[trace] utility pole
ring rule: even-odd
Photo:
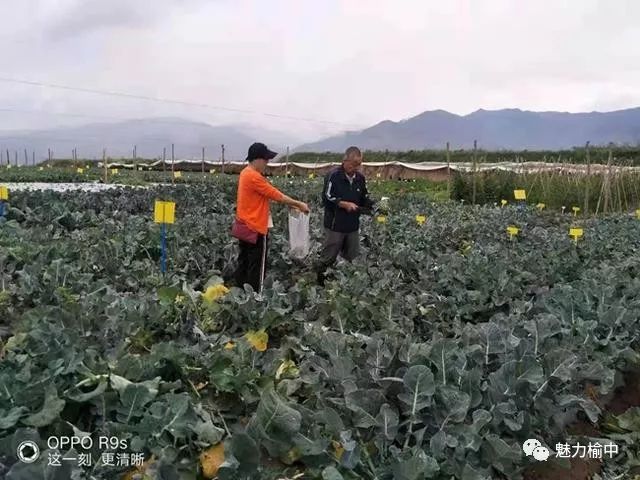
[[[289,146],[287,146],[286,153],[286,165],[285,178],[288,178],[289,176]]]
[[[202,147],[202,165],[201,163],[202,170],[203,175],[205,172],[205,147]]]
[[[36,165],[35,158],[35,151],[32,151],[32,165],[34,166]]]
[[[104,182],[105,184],[108,183],[108,169],[106,159],[106,148],[103,148],[103,155],[102,155],[104,171]]]
[[[25,166],[28,166],[28,157],[27,150],[25,147],[24,151],[25,159]]]
[[[222,163],[222,172],[224,175],[225,171],[225,148],[224,144],[221,145]]]

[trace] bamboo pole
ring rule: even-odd
[[[591,142],[587,141],[585,146],[586,152],[587,170],[587,174],[585,188],[584,206],[583,209],[586,216],[589,211],[589,206],[590,184],[592,179],[591,176],[591,168],[590,151],[589,147]]]
[[[447,190],[447,199],[450,200],[451,198],[451,194],[452,178],[450,167],[450,144],[448,141],[446,144],[446,149],[447,171],[448,175]]]
[[[612,155],[612,151],[610,147],[609,154],[607,166],[607,171],[606,176],[607,174],[606,187],[606,194],[604,200],[604,207],[603,209],[605,214],[609,212],[611,201],[611,165],[613,156]]]
[[[476,192],[477,188],[476,184],[477,170],[478,167],[477,162],[477,140],[474,140],[473,153],[473,162],[472,185],[472,204],[475,205],[476,203]]]

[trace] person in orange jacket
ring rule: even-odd
[[[273,226],[270,211],[270,201],[280,202],[290,206],[304,213],[309,213],[309,208],[306,203],[296,200],[284,194],[272,185],[263,175],[268,162],[278,154],[272,151],[263,143],[254,143],[249,148],[247,158],[249,165],[243,169],[239,176],[237,196],[236,222],[244,233],[238,236],[239,240],[239,251],[237,268],[234,275],[236,285],[242,287],[245,283],[251,285],[255,292],[262,292],[265,274],[268,243],[268,229]]]

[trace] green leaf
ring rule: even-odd
[[[462,473],[461,480],[493,480],[494,477],[488,471],[484,470],[477,470],[467,463],[466,462]]]
[[[433,374],[429,368],[423,365],[416,365],[409,368],[403,378],[403,383],[408,392],[399,394],[398,398],[405,403],[410,406],[410,414],[414,415],[431,404],[431,397],[435,392],[435,386]]]
[[[337,411],[329,407],[324,407],[323,409],[317,412],[314,416],[314,421],[320,424],[325,425],[326,430],[334,436],[337,437],[341,432],[345,430],[344,424],[340,416]]]
[[[439,402],[443,409],[443,412],[450,422],[463,422],[466,416],[470,405],[470,397],[467,393],[457,390],[455,387],[439,387],[437,397]]]
[[[255,415],[255,419],[262,432],[268,437],[289,438],[293,434],[299,431],[301,426],[301,414],[292,408],[274,391],[271,386],[263,394],[259,404]]]
[[[25,464],[26,463],[16,462],[6,476],[6,480],[45,480],[44,472],[44,468],[41,463]]]
[[[171,305],[175,303],[175,300],[178,294],[182,292],[179,288],[175,287],[162,287],[158,289],[158,298],[160,302],[164,304]]]
[[[473,429],[475,433],[479,433],[482,428],[490,423],[492,419],[492,415],[489,411],[482,409],[473,411],[472,415],[473,425]]]
[[[379,414],[376,418],[377,422],[380,427],[381,433],[386,439],[391,441],[395,439],[398,431],[399,421],[399,415],[396,409],[385,403],[381,406]]]
[[[101,395],[107,390],[108,384],[106,381],[101,381],[96,387],[95,389],[89,392],[81,392],[76,389],[76,392],[72,391],[66,395],[68,399],[79,403],[83,403]]]
[[[143,407],[151,402],[155,397],[157,390],[154,391],[141,384],[130,384],[125,388],[120,397],[122,406],[119,410],[123,423],[128,423],[132,417],[140,416],[143,412]]]
[[[631,407],[624,413],[616,417],[618,421],[618,425],[622,428],[629,431],[636,432],[640,432],[640,407]]]
[[[371,389],[366,390],[356,390],[345,395],[345,401],[346,407],[354,413],[352,420],[353,424],[357,427],[364,428],[369,428],[377,426],[378,422],[376,418],[385,399],[384,395],[379,390]]]
[[[579,406],[593,423],[597,423],[601,412],[600,408],[590,399],[579,397],[575,395],[562,395],[557,398],[557,403],[559,407],[565,408],[573,406]]]
[[[194,433],[198,436],[198,440],[204,444],[209,445],[214,445],[220,442],[224,435],[224,430],[215,426],[210,418],[209,420],[202,421],[196,424],[193,428]]]
[[[394,480],[420,480],[424,478],[434,478],[434,476],[439,471],[439,467],[437,461],[431,457],[428,456],[424,451],[420,450],[408,459],[402,459],[397,463],[393,467]]]
[[[0,411],[0,430],[6,430],[13,427],[28,409],[24,407],[14,407],[7,413]]]
[[[336,468],[332,466],[330,466],[325,468],[322,472],[322,480],[344,480],[344,478]]]
[[[48,425],[58,418],[65,405],[65,401],[58,397],[55,385],[51,384],[46,388],[44,403],[42,409],[37,413],[31,415],[22,420],[22,423],[29,426],[40,428]]]
[[[254,439],[245,433],[238,433],[233,435],[230,442],[231,444],[231,452],[233,456],[239,464],[238,471],[247,474],[256,471],[260,462],[260,451]]]

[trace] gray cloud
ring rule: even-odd
[[[82,37],[85,33],[93,33],[111,29],[123,28],[132,29],[149,29],[161,21],[170,19],[172,15],[185,9],[196,9],[206,0],[67,0],[48,23],[45,34],[49,39],[55,41]]]

